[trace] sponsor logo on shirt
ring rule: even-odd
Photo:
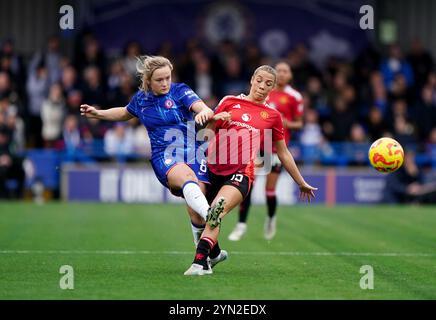
[[[240,104],[236,104],[238,105],[235,105],[231,108],[236,109],[241,109],[241,108]]]
[[[251,115],[250,115],[246,113],[244,113],[241,117],[242,120],[246,122],[250,121],[251,119]]]
[[[260,130],[258,129],[253,127],[245,123],[244,123],[237,121],[231,121],[229,122],[232,126],[233,125],[246,128],[247,129],[250,131],[257,132]]]

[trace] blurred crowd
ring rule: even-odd
[[[272,64],[276,61],[262,54],[255,44],[238,44],[225,40],[215,48],[205,47],[195,39],[188,41],[182,53],[175,52],[171,43],[163,43],[158,52],[144,52],[139,42],[128,42],[120,55],[110,55],[104,51],[98,39],[91,33],[87,32],[77,37],[73,56],[68,56],[62,51],[60,38],[52,36],[42,48],[29,57],[24,57],[15,49],[13,39],[1,41],[0,56],[0,180],[13,173],[18,159],[28,149],[43,148],[64,151],[68,161],[85,160],[95,160],[85,151],[91,148],[101,150],[101,159],[110,160],[125,155],[150,156],[150,149],[146,130],[135,119],[124,124],[103,122],[80,117],[79,106],[84,103],[106,108],[126,105],[139,86],[139,80],[136,75],[136,57],[145,54],[156,54],[168,57],[174,64],[173,82],[186,82],[212,109],[224,95],[247,92],[250,77],[255,68],[262,64]],[[429,145],[436,144],[436,75],[433,58],[417,38],[405,49],[394,43],[381,51],[370,46],[358,55],[354,61],[347,61],[331,56],[321,70],[310,59],[310,48],[303,43],[296,44],[283,58],[290,63],[293,74],[292,86],[303,94],[305,108],[303,129],[293,137],[294,142],[306,146],[319,146],[333,142],[369,143],[382,136],[392,136],[404,146],[410,146],[419,152],[424,152]]]

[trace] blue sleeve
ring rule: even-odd
[[[185,84],[180,84],[177,88],[177,92],[178,100],[184,107],[190,111],[190,108],[194,102],[201,100],[198,96],[190,87]]]
[[[135,94],[130,101],[126,107],[128,112],[133,115],[133,116],[138,117],[137,108],[138,108],[137,101],[137,94]]]

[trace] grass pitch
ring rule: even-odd
[[[278,231],[274,241],[263,240],[263,225],[265,217],[265,207],[253,206],[249,217],[247,234],[239,243],[226,240],[237,219],[236,210],[224,219],[220,242],[222,248],[229,250],[229,259],[216,267],[212,276],[188,277],[182,275],[192,262],[194,250],[188,216],[183,205],[148,205],[53,203],[42,205],[26,203],[0,203],[0,299],[215,299],[436,299],[436,207],[394,206],[331,207],[304,205],[290,207],[278,206]],[[62,265],[71,265],[74,271],[74,290],[62,290],[59,285],[62,275],[58,272]],[[359,284],[363,275],[359,272],[362,265],[371,265],[374,271],[374,290],[362,290]]]

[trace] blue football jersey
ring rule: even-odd
[[[152,150],[152,157],[156,156],[164,151],[170,145],[178,145],[182,148],[186,148],[186,145],[188,136],[195,138],[195,126],[192,122],[188,127],[187,121],[193,121],[193,114],[190,109],[193,103],[200,99],[194,91],[188,86],[182,83],[172,83],[170,90],[166,95],[154,95],[151,91],[146,92],[139,90],[133,97],[127,106],[127,110],[133,115],[137,117],[146,128],[149,136]]]

